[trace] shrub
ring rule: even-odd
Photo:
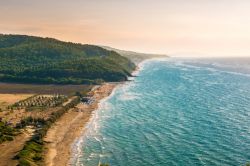
[[[5,141],[11,141],[13,140],[13,136],[14,136],[18,134],[18,130],[15,129],[8,125],[7,123],[0,121],[0,143],[1,143]]]
[[[105,164],[101,163],[103,164],[100,164],[100,166],[110,166],[110,165],[106,163]]]
[[[25,159],[21,159],[20,161],[19,159],[19,163],[18,166],[31,166],[30,162]]]
[[[49,119],[45,121],[45,120],[40,118],[36,119],[29,117],[25,119],[24,118],[20,124],[23,127],[27,125],[35,125],[40,124],[42,128],[37,128],[35,133],[31,140],[27,142],[26,143],[24,147],[19,153],[16,157],[19,161],[19,165],[22,166],[26,166],[27,164],[32,165],[36,164],[35,165],[43,160],[42,154],[43,152],[43,141],[42,139],[46,134],[49,128],[53,122],[54,122],[66,112],[71,108],[72,108],[77,104],[79,103],[79,97],[76,97],[76,98],[66,105],[58,110],[57,112],[52,113]]]

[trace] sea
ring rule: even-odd
[[[86,127],[86,131],[82,137],[76,141],[73,147],[74,153],[71,164],[75,166],[96,166],[101,163],[106,163],[112,166],[243,166],[250,161],[250,59],[246,58],[212,58],[208,59],[182,58],[167,58],[165,59],[154,59],[145,61],[139,65],[139,70],[133,74],[137,76],[130,79],[131,81],[118,85],[109,97],[101,101],[99,109],[95,113]]]

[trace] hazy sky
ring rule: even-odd
[[[250,56],[250,0],[0,0],[0,33],[9,33],[35,35],[52,37],[67,41],[104,45],[112,46],[117,48],[145,52],[176,54],[176,53],[189,54],[221,55]]]

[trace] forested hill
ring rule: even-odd
[[[126,58],[113,51],[110,51],[97,46],[89,45],[85,45],[67,42],[63,42],[55,39],[20,35],[0,35],[0,82],[34,83],[57,84],[92,84],[99,83],[103,81],[109,81],[113,82],[126,80],[135,67],[135,64]]]
[[[140,53],[132,51],[128,51],[117,49],[111,47],[105,46],[101,46],[102,48],[112,51],[114,51],[125,57],[126,57],[132,61],[136,64],[137,64],[147,59],[156,58],[166,58],[169,56],[162,54],[156,54]]]

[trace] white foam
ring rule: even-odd
[[[112,92],[108,97],[101,99],[98,105],[98,109],[95,111],[93,111],[93,113],[89,121],[86,125],[84,131],[84,132],[81,137],[74,142],[72,146],[73,155],[70,161],[70,165],[81,165],[80,160],[83,156],[82,148],[87,138],[91,137],[95,139],[96,141],[100,142],[102,141],[95,136],[98,135],[100,127],[99,123],[100,119],[100,113],[104,111],[102,110],[107,110],[113,106],[109,103],[106,101],[109,99],[114,95],[117,90],[121,85],[117,85]]]
[[[141,97],[137,94],[133,93],[127,93],[125,94],[120,96],[119,99],[120,100],[125,101],[134,100],[139,98]]]

